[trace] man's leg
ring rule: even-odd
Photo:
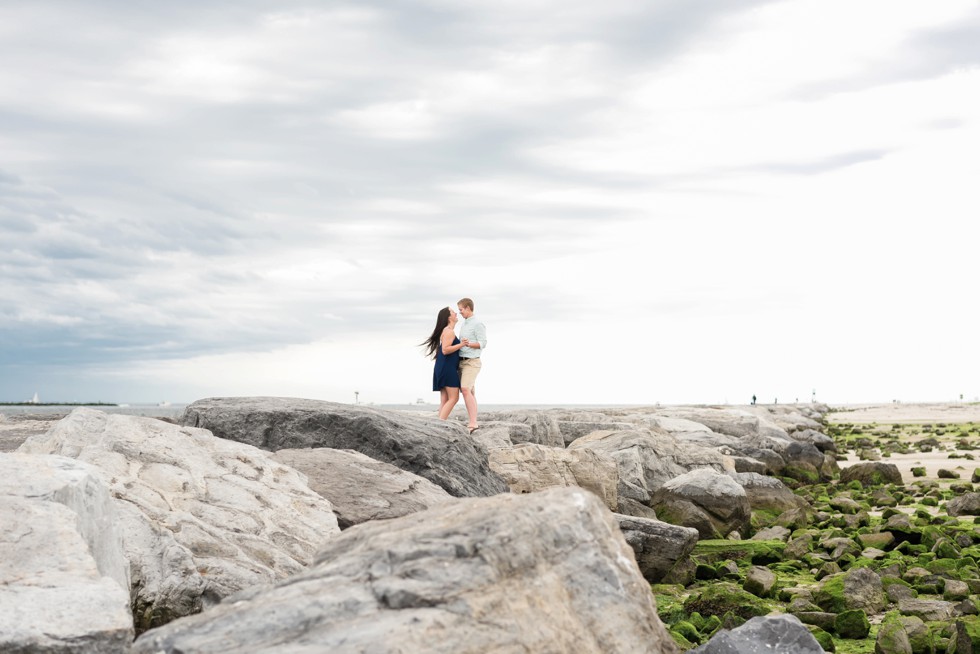
[[[461,389],[468,417],[468,426],[471,430],[478,427],[477,418],[478,407],[475,395],[475,388],[464,388]]]

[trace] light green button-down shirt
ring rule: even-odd
[[[480,348],[463,347],[459,351],[461,358],[476,358],[481,356],[483,349],[487,346],[486,329],[483,323],[478,321],[474,315],[469,318],[464,320],[460,333],[460,339],[467,339],[471,341],[479,342]]]

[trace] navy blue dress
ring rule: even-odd
[[[433,375],[433,391],[438,391],[442,388],[447,387],[460,387],[459,366],[459,349],[448,355],[442,354],[442,347],[440,343],[436,350],[436,357]],[[460,343],[459,338],[454,338],[452,345],[456,345]]]

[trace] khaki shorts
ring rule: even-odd
[[[480,371],[482,363],[479,357],[475,358],[461,358],[459,372],[460,372],[461,388],[473,389],[476,378]]]

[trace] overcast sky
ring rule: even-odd
[[[419,344],[432,330],[438,308],[471,296],[489,335],[477,394],[483,403],[691,403],[822,399],[831,402],[946,400],[980,397],[978,183],[980,176],[980,5],[973,0],[913,1],[414,0],[394,2],[4,0],[0,10],[0,400],[19,401],[39,393],[42,401],[185,402],[216,395],[273,395],[383,403],[438,401]]]

